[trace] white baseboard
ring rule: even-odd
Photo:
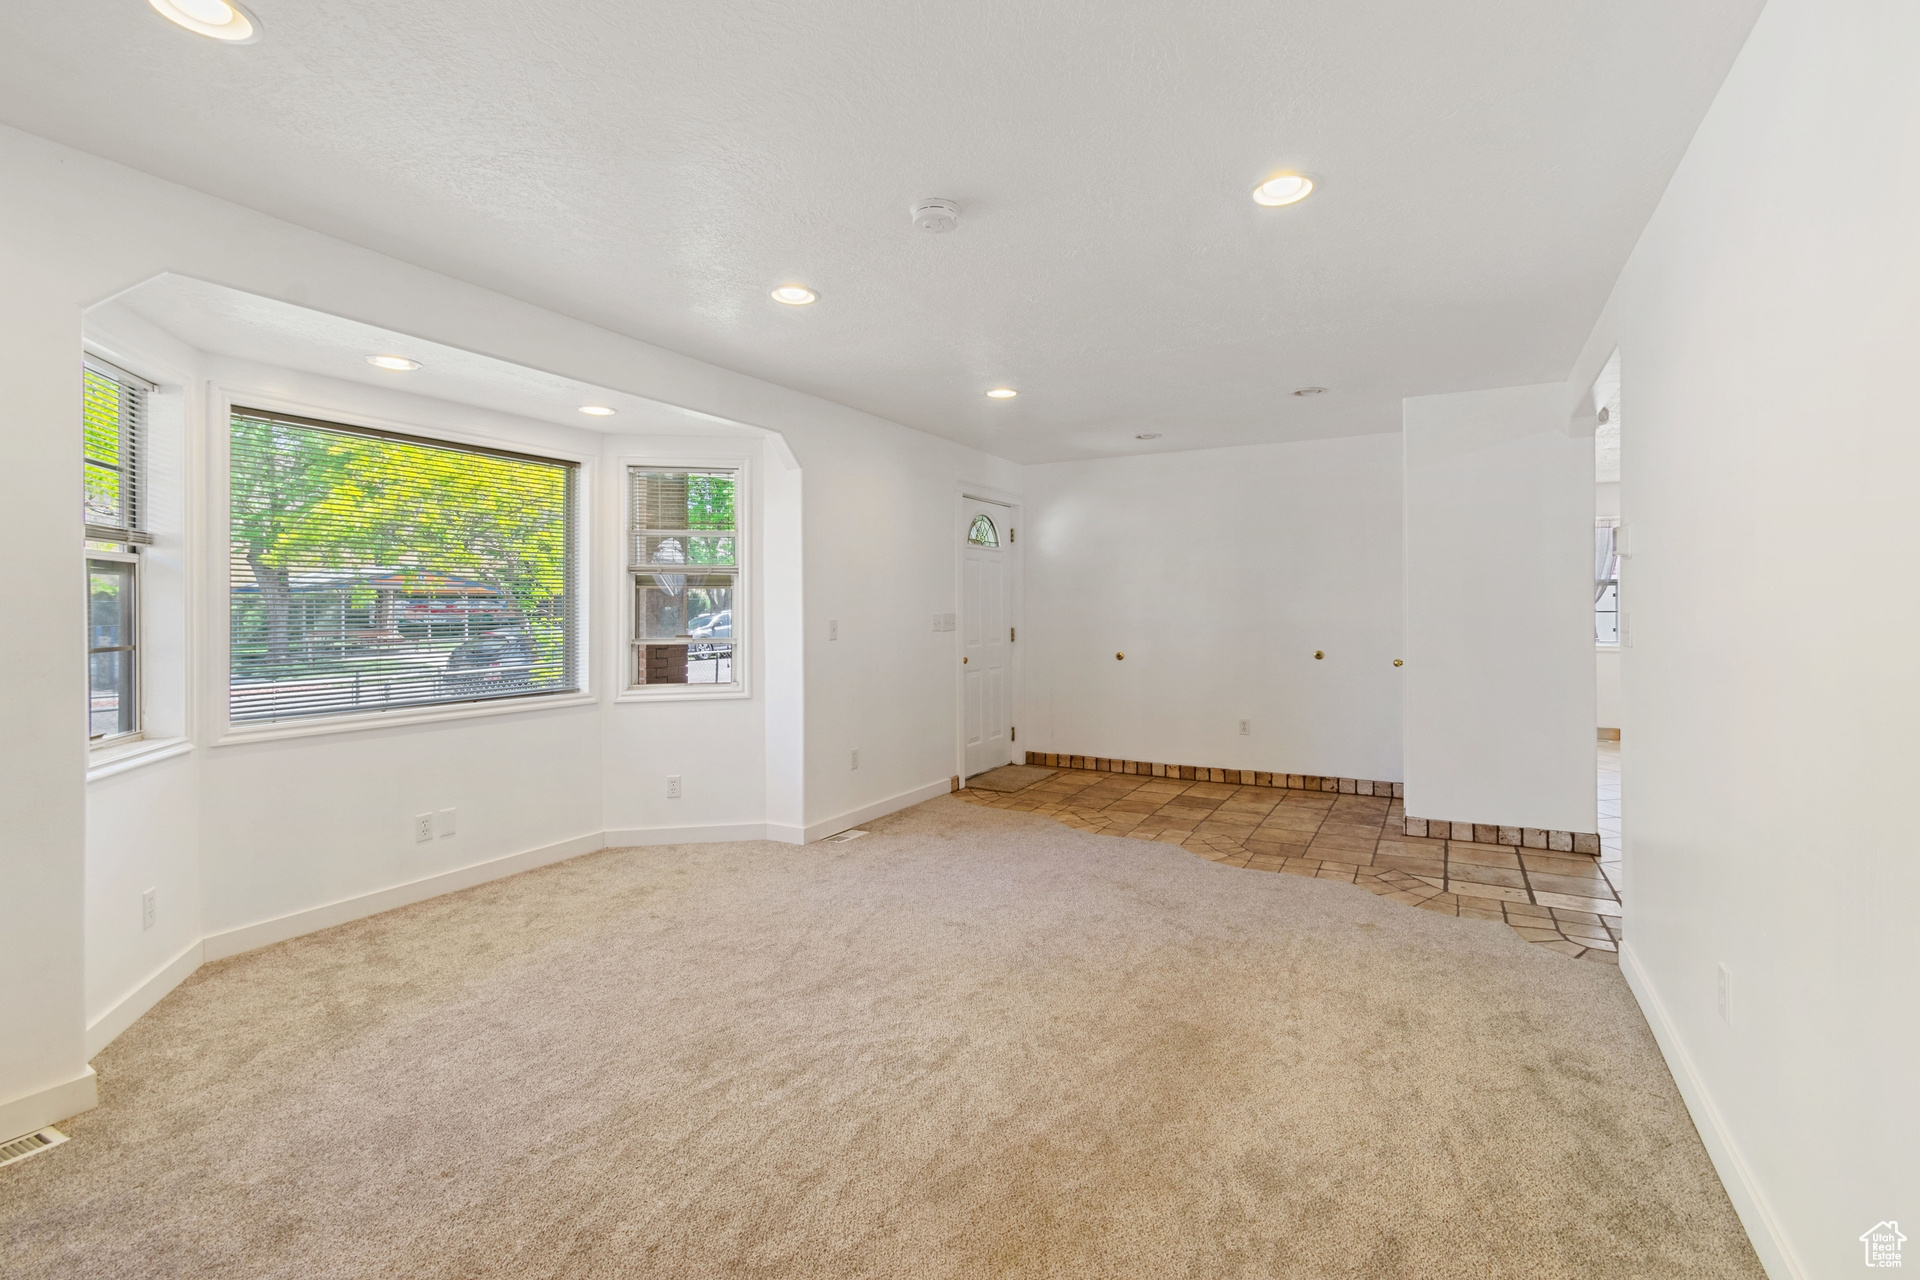
[[[97,1081],[92,1066],[86,1066],[76,1078],[14,1098],[0,1105],[0,1141],[5,1141],[57,1123],[97,1105]]]
[[[937,781],[831,818],[808,824],[804,829],[802,843],[808,843],[949,793],[951,789],[951,780],[944,778]]]
[[[608,830],[605,834],[605,847],[612,848],[756,840],[780,837],[769,835],[769,826],[761,823],[719,824]]]
[[[204,962],[204,940],[197,939],[176,957],[136,987],[87,1026],[85,1034],[85,1056],[91,1059],[188,977]]]
[[[204,937],[204,960],[212,961],[498,879],[596,851],[606,846],[604,834],[598,832],[564,841],[252,924]]]
[[[1624,941],[1618,950],[1621,971],[1641,1007],[1718,1174],[1770,1280],[1811,1280],[1811,1274],[1801,1265],[1759,1185],[1691,1059],[1675,1025],[1630,944]]]

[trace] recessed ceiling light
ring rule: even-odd
[[[1006,387],[999,387],[988,390],[985,394],[990,398],[999,399],[1011,399],[1019,394],[1017,390]]]
[[[1299,174],[1283,173],[1271,177],[1254,188],[1253,197],[1257,204],[1270,207],[1284,206],[1300,201],[1312,192],[1314,185],[1311,180]]]
[[[257,39],[260,25],[242,6],[229,0],[149,0],[152,8],[177,25],[201,35],[230,43],[247,43]]]
[[[1139,440],[1152,440],[1161,438],[1161,433],[1139,433],[1135,438]]]
[[[775,288],[770,294],[775,301],[788,305],[795,306],[809,305],[818,299],[816,292],[803,286],[789,285]]]
[[[1297,389],[1291,394],[1301,397],[1309,397],[1321,395],[1327,393],[1327,388],[1316,386],[1310,386]]]
[[[369,363],[379,368],[396,371],[412,371],[421,367],[419,362],[405,357],[394,355],[372,355],[365,358]]]
[[[579,412],[587,415],[601,417],[614,415],[616,411],[611,407],[600,405],[579,405]]]

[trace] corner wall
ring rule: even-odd
[[[1591,596],[1595,458],[1592,437],[1571,435],[1568,388],[1558,383],[1408,399],[1404,405],[1407,674],[1405,693],[1406,813],[1419,818],[1587,832],[1597,831],[1594,643]]]
[[[1771,0],[1624,271],[1572,379],[1581,387],[1619,347],[1624,418],[1622,505],[1632,553],[1623,589],[1632,645],[1620,654],[1632,721],[1622,743],[1627,931],[1621,957],[1743,1221],[1775,1280],[1850,1275],[1862,1269],[1861,1233],[1881,1221],[1920,1222],[1920,1127],[1912,1092],[1919,1047],[1920,869],[1910,797],[1920,774],[1920,670],[1912,653],[1920,619],[1915,373],[1920,358],[1920,100],[1914,80],[1920,9],[1902,0]],[[1730,1017],[1720,1014],[1721,967],[1731,977]]]

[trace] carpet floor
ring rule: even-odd
[[[103,1105],[69,1122],[70,1143],[0,1172],[0,1239],[9,1277],[1077,1277],[1764,1278],[1620,973],[1530,947],[1504,925],[1422,912],[1342,884],[1226,868],[1172,849],[941,799],[872,824],[868,839],[804,847],[756,843],[606,851],[205,966],[97,1058]]]

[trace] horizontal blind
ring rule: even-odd
[[[231,418],[230,718],[239,723],[573,691],[578,688],[574,585],[575,463],[457,445],[236,407]]]
[[[629,567],[635,582],[634,642],[653,645],[694,643],[705,649],[718,644],[730,647],[736,633],[731,621],[739,570],[735,503],[737,474],[731,470],[669,470],[629,467]]]
[[[629,471],[630,491],[630,528],[629,567],[636,570],[692,565],[730,568],[736,564],[735,473],[730,470],[676,471],[631,467]]]
[[[86,537],[88,541],[130,544],[151,542],[144,528],[141,486],[148,384],[89,358],[83,369],[83,427]]]

